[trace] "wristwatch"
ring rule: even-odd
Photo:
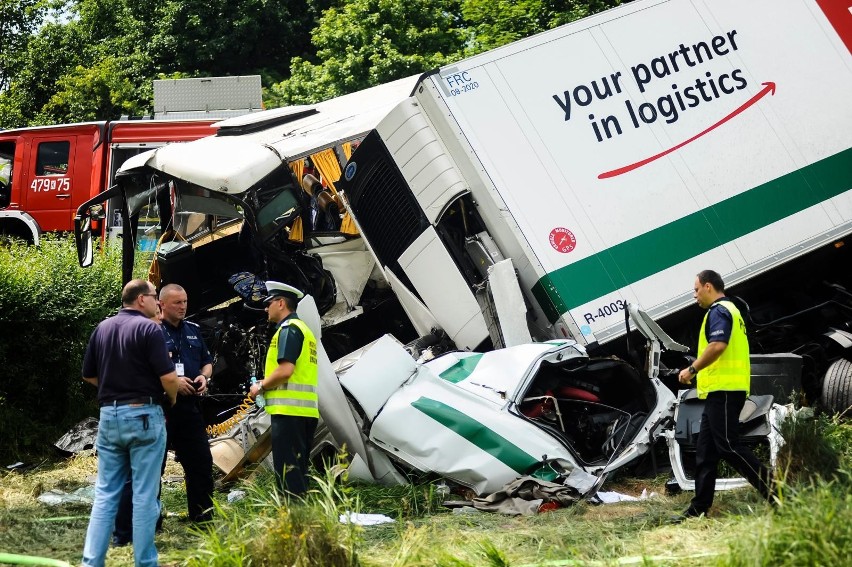
[[[258,387],[258,393],[261,393],[265,391],[263,384],[263,381],[259,381],[258,383],[257,381]]]
[[[698,371],[695,369],[693,365],[689,365],[688,370],[690,374],[695,375],[696,375]]]

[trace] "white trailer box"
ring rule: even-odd
[[[488,336],[483,311],[477,308],[480,264],[511,257],[531,308],[531,323],[537,338],[572,336],[582,344],[607,342],[624,333],[624,304],[638,303],[657,320],[692,303],[693,274],[708,267],[721,272],[727,284],[736,284],[851,233],[852,216],[852,14],[837,3],[814,0],[639,0],[620,7],[445,67],[423,77],[410,98],[397,106],[362,143],[345,170],[343,190],[360,228],[382,266],[416,295],[461,347],[474,348]]]

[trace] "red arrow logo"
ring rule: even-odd
[[[600,174],[597,178],[602,179],[611,178],[631,171],[643,166],[669,154],[683,147],[729,121],[753,105],[768,94],[774,95],[777,85],[773,82],[763,82],[764,88],[741,106],[719,121],[696,135],[679,144],[660,153],[627,166]]]

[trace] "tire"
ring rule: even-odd
[[[844,414],[849,416],[852,405],[852,362],[841,358],[832,363],[827,370],[824,377],[822,387],[822,394],[820,400],[821,406],[826,410],[832,413]]]

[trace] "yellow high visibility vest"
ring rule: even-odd
[[[697,390],[699,399],[705,399],[710,391],[744,391],[749,395],[750,385],[750,356],[744,321],[737,307],[731,301],[722,301],[718,303],[730,312],[733,322],[731,335],[727,347],[716,361],[699,372],[697,378]],[[709,313],[709,309],[702,323],[699,337],[698,352],[699,358],[708,344],[705,333],[705,329]]]
[[[297,326],[301,331],[304,338],[300,354],[295,363],[295,369],[287,382],[273,389],[266,391],[264,395],[266,403],[265,408],[268,414],[312,417],[319,418],[317,390],[318,384],[317,342],[309,327],[301,320],[294,318],[285,322],[275,333],[268,349],[265,364],[265,376],[269,376],[278,366],[278,340],[281,329],[289,325]]]

